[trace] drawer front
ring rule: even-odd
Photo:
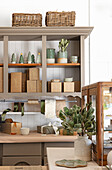
[[[48,142],[50,143],[45,143],[44,146],[44,154],[46,157],[47,153],[46,148],[49,147],[74,147],[74,142],[50,142],[52,143]]]
[[[5,166],[22,166],[37,165],[41,165],[41,156],[30,156],[28,157],[3,157],[2,160],[2,165]]]
[[[9,156],[7,155],[11,156],[15,156],[14,155],[18,156],[22,155],[20,156],[25,155],[23,156],[28,155],[26,156],[31,155],[29,156],[34,155],[41,155],[41,143],[29,143],[31,144],[27,143],[21,143],[19,144],[3,144],[3,156]]]

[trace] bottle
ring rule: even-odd
[[[19,61],[19,63],[24,64],[24,61],[23,54],[21,53]]]
[[[36,63],[41,63],[41,57],[39,52],[36,59]]]
[[[31,56],[31,52],[29,51],[27,59],[29,65],[30,63],[31,65],[32,60]]]

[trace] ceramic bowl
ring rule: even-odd
[[[29,134],[29,130],[31,129],[28,128],[21,128],[21,135],[28,135]]]
[[[73,77],[69,78],[65,78],[64,81],[67,82],[72,82],[73,81]]]
[[[55,63],[55,59],[53,58],[49,58],[48,60],[47,58],[47,63]]]
[[[58,58],[57,61],[59,63],[67,63],[67,58]]]

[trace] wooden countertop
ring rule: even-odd
[[[0,143],[25,143],[29,142],[27,143],[36,142],[74,142],[74,140],[78,137],[76,136],[65,136],[65,135],[63,136],[59,135],[57,136],[53,134],[45,135],[46,134],[41,134],[34,132],[29,133],[31,134],[24,136],[26,135],[22,136],[24,135],[11,135],[4,133],[0,133]]]

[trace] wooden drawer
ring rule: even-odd
[[[44,146],[44,155],[46,156],[47,155],[46,148],[49,147],[74,147],[74,142],[48,142],[50,143],[45,143]]]
[[[41,165],[41,156],[33,156],[25,157],[21,156],[23,157],[3,157],[2,160],[2,165],[5,166],[22,166],[37,165]]]
[[[27,143],[22,143],[18,144],[3,144],[3,156],[9,156],[7,155],[11,156],[15,156],[14,155],[18,156],[22,155],[20,156],[24,155],[25,156],[26,154],[27,156],[30,155],[30,156],[33,155],[33,156],[36,155],[41,155],[41,143],[29,143],[31,144]]]

